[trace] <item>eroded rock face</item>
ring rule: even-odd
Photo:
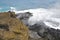
[[[58,28],[57,30],[52,28],[48,28],[47,26],[42,23],[42,24],[39,25],[39,24],[32,25],[30,29],[30,30],[34,31],[32,32],[30,33],[36,34],[34,33],[33,32],[36,31],[37,32],[37,36],[38,35],[42,38],[38,39],[32,38],[34,39],[30,38],[33,40],[60,40],[60,30]],[[33,34],[33,36],[34,36],[34,35]],[[36,36],[35,35],[35,37],[36,37]]]
[[[28,29],[20,20],[15,17],[15,13],[13,12],[3,12],[5,13],[0,13],[0,40],[28,40]]]
[[[32,13],[28,12],[24,12],[26,13],[20,13],[16,14],[16,17],[22,21],[25,25],[28,25],[28,22],[29,18],[33,16]]]

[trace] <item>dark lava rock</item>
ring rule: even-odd
[[[36,24],[31,27],[30,30],[36,31],[39,36],[46,40],[60,40],[60,30],[56,29],[58,30],[52,28],[48,28],[43,22],[41,26],[41,23],[40,25]]]
[[[44,22],[43,21],[38,22],[36,24],[33,25],[30,25],[28,24],[28,19],[32,16],[33,16],[32,13],[30,15],[29,12],[26,12],[22,14],[22,13],[20,13],[17,15],[17,18],[18,18],[23,21],[22,21],[24,24],[27,25],[29,29],[29,40],[60,40],[60,30],[57,29],[57,30],[52,28],[48,28],[48,26],[44,24]],[[49,22],[52,22],[52,21],[49,21]],[[55,22],[53,22],[54,23],[56,24]],[[29,15],[27,16],[27,15]],[[58,24],[58,23],[57,24]]]
[[[24,12],[26,13],[20,13],[16,14],[16,17],[21,20],[24,24],[28,26],[28,19],[33,16],[32,13],[28,12]]]

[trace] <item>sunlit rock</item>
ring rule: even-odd
[[[8,11],[10,12],[4,12],[0,13],[0,40],[28,40],[28,29],[20,20],[15,17],[15,13],[13,12]]]

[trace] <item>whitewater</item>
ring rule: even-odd
[[[16,14],[21,13],[29,12],[33,14],[33,16],[29,18],[28,23],[29,25],[33,25],[37,23],[38,22],[43,21],[45,25],[46,25],[50,28],[59,29],[60,31],[60,16],[59,11],[55,11],[58,9],[49,9],[41,8],[31,9],[19,11],[18,12],[15,8],[11,7],[11,11],[14,11]],[[18,17],[19,17],[19,16],[18,15]],[[57,16],[58,16],[58,17],[57,18]]]

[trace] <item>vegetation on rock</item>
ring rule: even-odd
[[[13,12],[8,11],[10,12],[4,12],[0,13],[0,40],[28,40],[28,29],[20,20],[15,17],[15,13]]]

